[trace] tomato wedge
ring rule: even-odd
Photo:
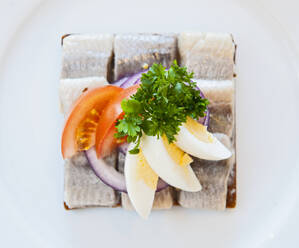
[[[96,149],[98,158],[103,157],[109,154],[115,147],[118,143],[114,136],[116,131],[115,124],[117,120],[123,112],[121,106],[121,101],[126,98],[128,98],[132,95],[135,94],[139,86],[140,85],[135,85],[123,90],[120,94],[114,96],[106,107],[103,111],[97,126],[96,135]]]
[[[113,124],[110,129],[108,131],[104,140],[103,141],[101,152],[101,157],[103,157],[107,156],[112,153],[112,151],[116,148],[119,143],[120,145],[122,141],[118,142],[116,140],[114,136],[114,135],[116,132],[116,128]]]
[[[108,103],[113,97],[118,95],[124,91],[122,88],[114,86],[108,85],[91,90],[81,95],[74,105],[65,123],[62,135],[61,145],[61,149],[63,158],[69,158],[73,156],[78,150],[78,141],[77,132],[78,128],[84,121],[93,110],[97,114],[99,118],[103,110]],[[95,131],[91,131],[91,141],[94,144],[95,136],[95,132],[96,128],[93,127],[89,129]],[[93,125],[97,125],[97,121],[95,120]]]

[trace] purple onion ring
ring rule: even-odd
[[[124,175],[117,171],[114,167],[110,166],[102,159],[98,159],[96,153],[95,148],[93,147],[88,150],[84,152],[85,155],[92,169],[98,178],[100,178],[102,182],[109,186],[115,190],[122,192],[127,193],[127,190]],[[159,179],[156,192],[158,192],[168,187],[168,184],[161,179]]]

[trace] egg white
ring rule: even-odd
[[[210,143],[203,141],[199,139],[194,135],[183,125],[180,128],[180,132],[176,136],[176,140],[175,144],[180,148],[187,153],[191,155],[202,159],[211,160],[221,160],[229,158],[232,154],[231,151],[226,148],[216,137],[211,134],[210,134],[212,138],[212,142]]]
[[[138,178],[137,166],[138,156],[134,154],[127,153],[125,161],[124,173],[126,181],[127,192],[133,206],[138,214],[143,218],[147,219],[151,211],[154,199],[155,194],[155,190],[146,185],[144,181]],[[129,146],[128,151],[134,148],[135,144],[131,143]]]
[[[185,166],[185,167],[178,164],[174,161],[168,153],[165,147],[161,138],[159,139],[154,136],[148,136],[144,135],[141,139],[140,146],[147,161],[150,166],[155,172],[155,173],[171,186],[181,189],[185,191],[194,192],[200,191],[202,187],[200,183],[192,169],[190,165]]]

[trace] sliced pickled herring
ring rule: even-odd
[[[119,197],[117,193],[110,187],[103,183],[95,174],[92,170],[88,163],[87,159],[83,153],[79,153],[73,157],[65,162],[65,171],[64,194],[64,201],[66,206],[70,209],[101,206],[110,206],[108,207],[116,206],[119,202]],[[118,154],[114,153],[109,157],[107,157],[106,162],[112,166],[116,167],[117,155]]]
[[[160,63],[167,68],[171,65],[172,61],[176,58],[177,46],[177,41],[175,35],[169,34],[116,34],[114,41],[115,64],[114,75],[114,79],[117,80],[125,76],[128,76],[146,69],[154,63]]]
[[[198,86],[202,91],[207,99],[209,100],[210,120],[208,130],[213,133],[223,133],[227,135],[232,139],[234,134],[235,116],[235,105],[234,107],[235,99],[235,86],[233,80],[210,80],[194,79]]]
[[[186,66],[190,72],[193,71],[195,78],[205,79],[220,80],[232,80],[234,73],[234,67],[235,45],[232,38],[231,34],[213,33],[187,33],[183,32],[178,37],[178,45],[181,61],[181,65]]]
[[[226,209],[227,195],[227,188],[228,178],[234,164],[235,160],[234,155],[232,157],[226,160],[216,161],[212,161],[197,159],[195,161],[192,165],[194,171],[200,181],[202,185],[202,190],[198,192],[194,192],[178,191],[178,202],[182,207],[191,208],[205,209],[222,210]],[[234,153],[229,137],[227,135],[219,133],[213,133],[217,138]]]
[[[80,96],[80,95],[88,90],[90,90],[98,87],[103,86],[108,84],[107,80],[103,77],[88,77],[84,78],[70,78],[62,79],[60,80],[59,93],[61,111],[64,115],[65,116],[70,112],[71,108],[75,102]]]
[[[89,35],[73,34],[63,37],[62,46],[63,50],[62,59],[62,65],[61,78],[67,78],[90,77],[104,77],[107,79],[109,75],[110,65],[112,60],[113,50],[113,34],[91,34]]]
[[[79,35],[72,34],[63,38],[62,43],[62,65],[60,91],[61,109],[66,117],[73,103],[81,95],[83,91],[97,87],[106,84],[108,75],[110,75],[110,65],[112,60],[113,48],[113,35],[109,34],[85,35]],[[64,193],[65,203],[68,208],[82,208],[92,206],[115,206],[119,201],[119,196],[114,190],[102,182],[100,180],[91,169],[84,155],[79,153],[71,159],[65,162],[65,189]],[[116,153],[110,159],[111,166],[116,166]]]

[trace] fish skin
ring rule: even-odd
[[[210,111],[210,120],[208,130],[213,133],[223,133],[227,135],[232,139],[234,135],[235,117],[235,84],[233,80],[210,80],[194,79],[198,86],[210,103],[208,106]]]
[[[95,174],[92,170],[83,152],[80,152],[65,162],[65,169],[64,192],[64,201],[69,209],[73,209],[91,207],[96,207],[100,206],[111,207],[115,206],[120,202],[119,196],[113,189],[102,182]],[[113,153],[106,161],[112,166],[116,166],[117,154]]]
[[[109,73],[109,68],[112,60],[113,54],[113,40],[114,36],[111,34],[92,34],[88,35],[76,34],[71,35],[67,36],[63,39],[62,54],[62,63],[61,78],[67,78],[90,77],[105,77],[107,80]]]
[[[234,73],[234,67],[235,45],[232,38],[231,34],[219,33],[210,33],[194,32],[192,33],[184,32],[179,34],[178,39],[178,45],[180,56],[181,65],[186,66],[190,72],[193,71],[195,79],[196,78],[218,80],[232,80]]]
[[[234,151],[230,139],[227,135],[219,133],[213,133],[226,147],[232,151],[233,155],[232,157],[226,160],[216,161],[211,161],[194,158],[194,163],[191,165],[194,171],[202,185],[202,190],[198,192],[194,192],[178,191],[178,202],[182,207],[189,208],[203,209],[218,210],[226,210],[227,190],[227,184],[229,175],[233,166],[235,162]]]
[[[232,138],[233,137],[234,123],[234,115],[233,110],[234,112],[233,106],[229,104],[220,104],[218,105],[213,105],[209,106],[210,114],[210,120],[209,124],[208,131],[212,132],[221,132],[226,134],[230,137]]]
[[[83,92],[87,91],[88,90],[94,89],[101,86],[108,85],[108,84],[107,80],[103,77],[88,77],[84,78],[69,78],[61,79],[60,82],[59,90],[60,106],[61,111],[64,115],[66,117],[69,113],[73,105]]]
[[[77,35],[74,34],[64,37],[62,49],[62,67],[61,74],[60,97],[62,105],[62,111],[66,116],[72,104],[79,96],[85,88],[93,88],[101,85],[106,84],[107,78],[109,74],[109,68],[113,53],[113,34],[85,35]],[[64,193],[65,203],[70,209],[75,208],[83,208],[93,206],[105,206],[109,207],[114,206],[119,203],[119,195],[111,188],[102,182],[94,173],[90,167],[83,153],[79,153],[72,158],[65,161],[65,188]],[[116,154],[114,154],[114,159],[111,160],[112,166],[116,166]]]
[[[174,203],[174,193],[175,193],[173,188],[170,186],[156,193],[155,196],[152,209],[155,210],[168,209],[172,208],[172,207]],[[124,209],[129,210],[134,210],[134,209],[130,200],[127,194],[125,193],[121,193],[121,205]],[[124,171],[125,155],[119,152],[118,159],[118,169],[122,174]]]
[[[117,80],[125,76],[128,76],[132,74],[137,73],[143,70],[143,65],[147,63],[149,67],[154,63],[160,63],[164,66],[168,68],[176,57],[177,51],[177,40],[175,35],[171,34],[148,34],[116,34],[114,41],[115,66],[114,75],[114,79]]]

